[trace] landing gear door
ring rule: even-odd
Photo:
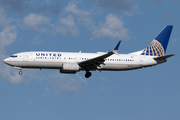
[[[23,56],[23,61],[28,61],[28,56],[29,55],[25,54]]]

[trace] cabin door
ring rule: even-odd
[[[28,56],[29,55],[25,54],[23,56],[23,61],[28,61]]]
[[[139,60],[140,65],[143,65],[143,57],[140,57],[140,62]]]

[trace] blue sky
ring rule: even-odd
[[[180,98],[179,49],[180,41],[179,37],[180,25],[180,16],[179,12],[180,0],[125,0],[76,0],[78,1],[64,0],[59,1],[57,0],[0,0],[0,68],[0,120],[41,120],[39,119],[48,120],[50,119],[55,120],[103,120],[158,120],[160,119],[167,120],[171,119],[176,120],[180,120]],[[58,70],[51,70],[23,69],[23,75],[19,76],[19,71],[3,63],[3,59],[15,53],[26,51],[53,51],[84,52],[105,52],[112,49],[116,45],[119,40],[122,40],[118,53],[128,53],[141,50],[147,46],[166,25],[172,25],[174,26],[168,46],[167,50],[167,54],[177,54],[165,63],[154,67],[130,71],[114,72],[103,71],[101,72],[92,72],[93,76],[86,80],[83,71],[73,75],[60,74]]]

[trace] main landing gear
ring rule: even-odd
[[[85,77],[88,78],[93,74],[87,70],[86,71]]]

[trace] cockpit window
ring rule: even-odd
[[[15,58],[18,56],[16,55],[11,55],[13,56],[9,56]]]

